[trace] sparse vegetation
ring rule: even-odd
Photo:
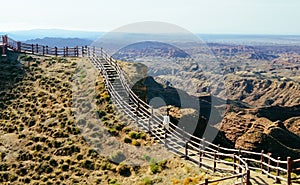
[[[175,176],[172,170],[174,163],[177,167],[186,165],[179,159],[170,159],[168,163],[154,162],[149,164],[146,169],[131,166],[121,162],[126,161],[126,157],[121,151],[112,154],[110,160],[98,154],[96,150],[89,146],[81,131],[81,126],[85,126],[91,130],[90,134],[97,139],[101,138],[98,128],[89,120],[81,119],[75,120],[75,114],[72,108],[72,85],[74,81],[72,75],[76,72],[77,60],[51,57],[38,57],[25,55],[20,66],[17,62],[8,63],[0,62],[0,67],[4,66],[0,77],[0,145],[4,151],[0,153],[0,183],[9,184],[22,184],[26,183],[35,184],[108,184],[137,184],[141,183],[150,184],[165,184],[170,178]],[[96,103],[99,116],[102,120],[101,125],[115,138],[123,142],[136,146],[149,145],[153,143],[146,134],[129,125],[129,120],[116,112],[109,95],[105,89],[103,79],[99,77],[96,84],[96,92],[99,96]],[[83,83],[88,74],[79,76]],[[88,104],[80,104],[82,109],[88,108]],[[164,172],[163,176],[159,177],[160,172]],[[189,173],[194,176],[196,171]]]

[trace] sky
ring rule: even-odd
[[[184,28],[194,33],[215,34],[277,34],[300,35],[300,0],[79,0],[51,0],[47,1],[35,0],[16,0],[12,1],[6,0],[1,2],[0,27],[0,31],[7,31],[56,28],[61,29],[107,32],[128,24],[145,21],[157,21],[170,23]]]

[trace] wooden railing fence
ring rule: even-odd
[[[6,35],[1,36],[1,44],[3,47],[2,55],[6,55],[6,49],[8,48],[12,50],[17,52],[24,53],[39,55],[44,56],[49,56],[76,57],[83,56],[86,54],[87,46],[79,47],[77,46],[73,47],[69,47],[67,46],[62,48],[54,47],[50,47],[42,45],[36,44],[30,44],[17,41],[14,40],[10,38]]]

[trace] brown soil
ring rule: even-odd
[[[13,61],[0,62],[1,69],[0,76],[0,174],[0,183],[7,184],[132,184],[189,184],[201,182],[208,175],[193,165],[169,154],[170,158],[160,161],[144,158],[145,166],[138,166],[110,161],[113,156],[103,156],[90,142],[88,135],[97,134],[98,123],[92,121],[87,124],[80,124],[74,114],[72,96],[72,86],[74,82],[74,76],[80,62],[89,67],[89,62],[85,59],[76,59],[24,56],[21,63]],[[96,91],[99,95],[99,100],[104,100],[97,104],[96,111],[105,111],[108,120],[100,122],[106,133],[110,133],[110,137],[123,142],[125,137],[131,138],[130,146],[135,147],[137,142],[143,146],[155,144],[149,137],[133,127],[128,126],[125,118],[120,119],[119,115],[114,113],[114,108],[109,102],[109,98],[103,87],[103,80],[99,76]],[[131,132],[135,132],[140,138],[132,138]],[[105,143],[101,137],[93,135],[101,143]],[[89,126],[91,132],[87,132],[84,126]]]

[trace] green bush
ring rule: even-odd
[[[108,131],[112,136],[118,136],[119,133],[115,127],[111,127],[113,128],[109,128]]]
[[[120,185],[120,183],[118,183],[116,179],[108,179],[108,184],[113,185]]]
[[[98,155],[97,151],[93,149],[90,149],[88,152],[88,156],[90,156],[94,157]]]
[[[153,184],[152,180],[148,177],[145,177],[142,181],[142,185],[152,185]]]
[[[126,143],[132,143],[132,140],[130,138],[126,137],[124,139],[125,144]]]
[[[93,162],[89,160],[85,160],[85,161],[81,163],[81,165],[82,167],[90,170],[94,170],[94,166],[95,166]]]
[[[61,167],[62,171],[68,171],[69,169],[69,165],[65,164],[64,163]]]
[[[155,173],[159,172],[159,165],[158,167],[157,163],[151,163],[150,165],[150,169],[153,174],[157,174]]]
[[[77,157],[77,160],[82,160],[83,159],[83,155],[81,154],[80,153]]]
[[[106,112],[102,110],[98,110],[97,112],[100,119],[104,117],[105,115],[106,117]]]
[[[132,139],[132,145],[136,146],[140,146],[141,145],[140,142],[134,139],[133,141]]]
[[[130,131],[132,132],[129,132],[129,137],[133,139],[138,139],[138,133],[134,131]]]

